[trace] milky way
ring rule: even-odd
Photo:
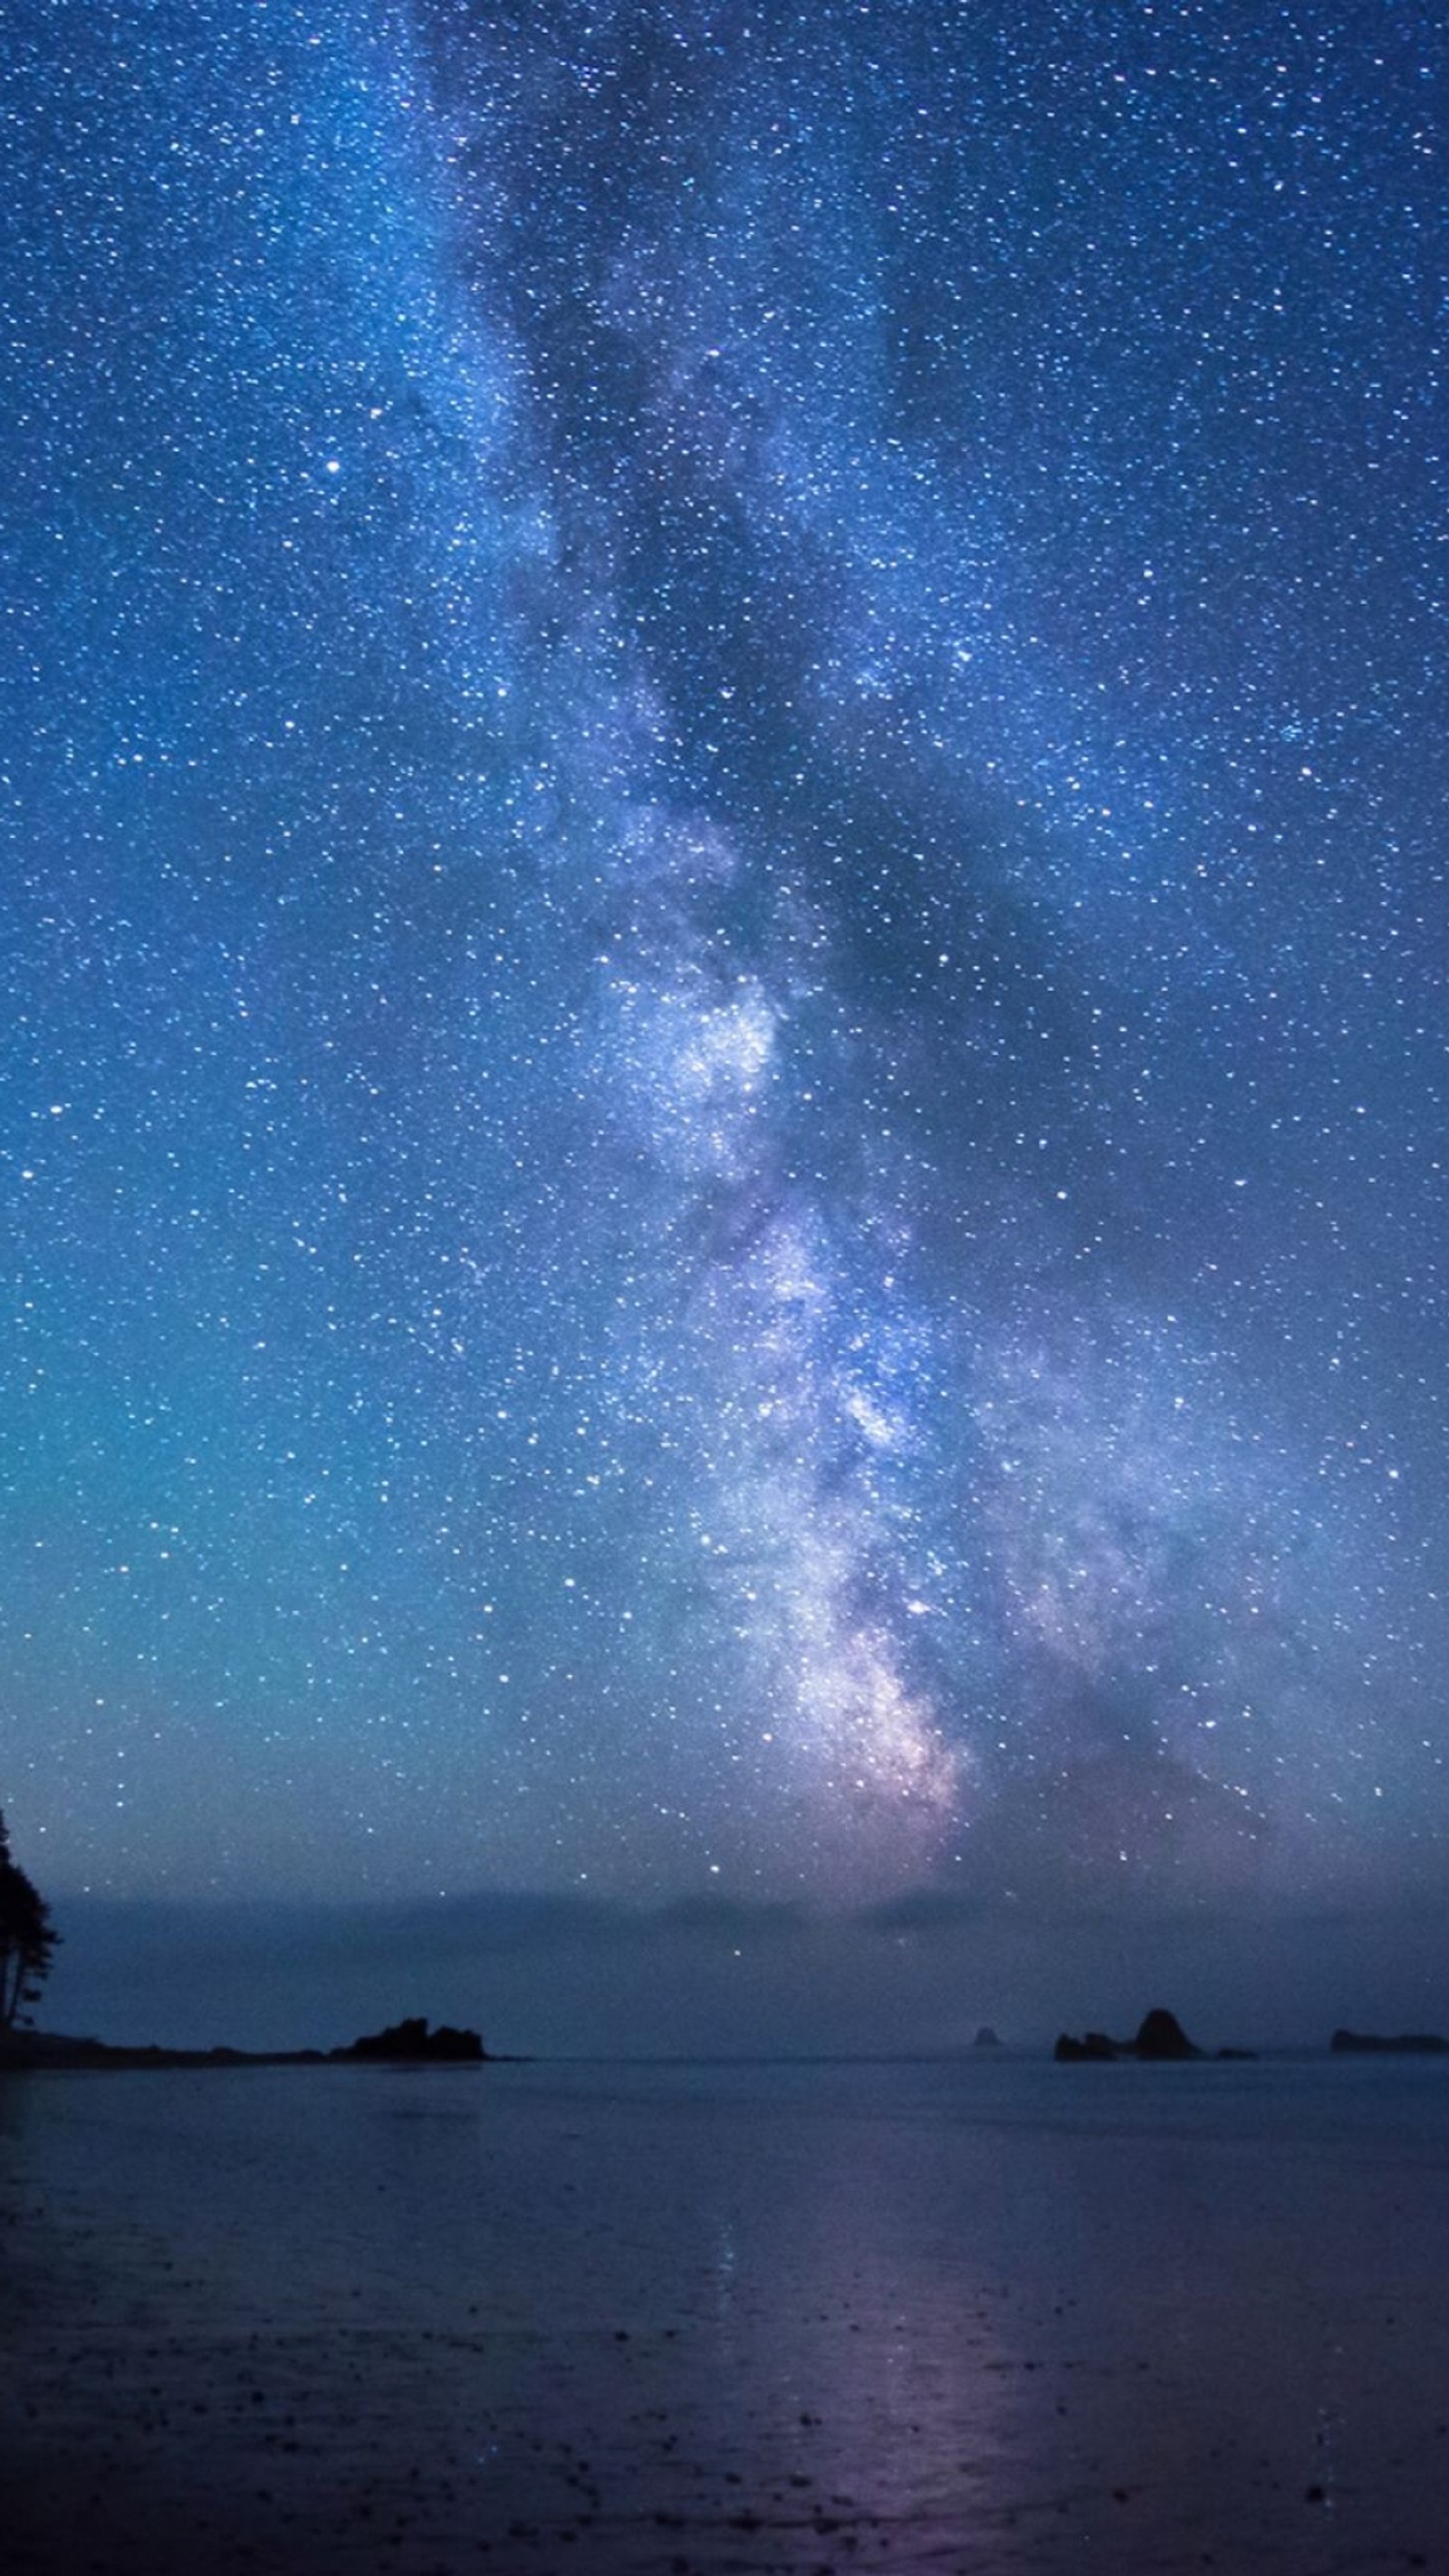
[[[25,0],[0,86],[14,161],[0,314],[8,343],[4,1155],[7,1296],[1,1793],[23,1852],[56,1890],[414,1892],[493,1885],[862,1902],[924,1884],[989,1898],[1270,1895],[1427,1882],[1444,1829],[1442,887],[1444,506],[1434,119],[1443,40],[1429,10],[1210,6],[373,0]]]

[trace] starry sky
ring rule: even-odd
[[[1438,1886],[1445,1841],[1444,785],[1443,34],[1426,5],[1172,0],[17,0],[0,86],[9,175],[3,267],[3,1371],[0,1791],[19,1856],[54,1897],[409,1900],[500,1888],[608,1905],[841,1908],[1383,1905]]]

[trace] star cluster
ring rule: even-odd
[[[15,174],[0,309],[8,349],[3,1090],[6,1259],[2,1792],[29,1855],[58,1890],[415,1892],[492,1884],[855,1902],[911,1887],[1224,1897],[1415,1884],[1449,1826],[1444,1760],[1443,410],[1436,115],[1444,42],[1429,10],[1050,0],[958,10],[907,0],[27,0],[0,87]]]

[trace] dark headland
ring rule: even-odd
[[[425,2017],[410,2017],[335,2049],[258,2052],[217,2045],[207,2049],[178,2049],[157,2045],[113,2045],[94,2039],[31,2031],[12,2031],[0,2037],[0,2070],[117,2070],[356,2064],[427,2065],[493,2063],[478,2032],[444,2025],[431,2030]]]
[[[1410,2033],[1389,2036],[1359,2033],[1343,2028],[1334,2030],[1330,2045],[1333,2054],[1396,2055],[1418,2054],[1439,2055],[1449,2054],[1449,2040],[1435,2033]]]

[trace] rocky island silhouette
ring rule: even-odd
[[[1169,2062],[1214,2059],[1218,2061],[1251,2059],[1257,2052],[1239,2048],[1221,2048],[1212,2053],[1192,2043],[1174,2013],[1161,2006],[1149,2009],[1132,2040],[1116,2040],[1099,2031],[1088,2030],[1081,2039],[1065,2032],[1058,2037],[1053,2054],[1058,2063],[1097,2063],[1133,2059],[1145,2062]]]
[[[1334,2030],[1330,2043],[1331,2053],[1369,2055],[1449,2054],[1449,2040],[1436,2033],[1413,2033],[1386,2035],[1360,2033],[1344,2028]]]

